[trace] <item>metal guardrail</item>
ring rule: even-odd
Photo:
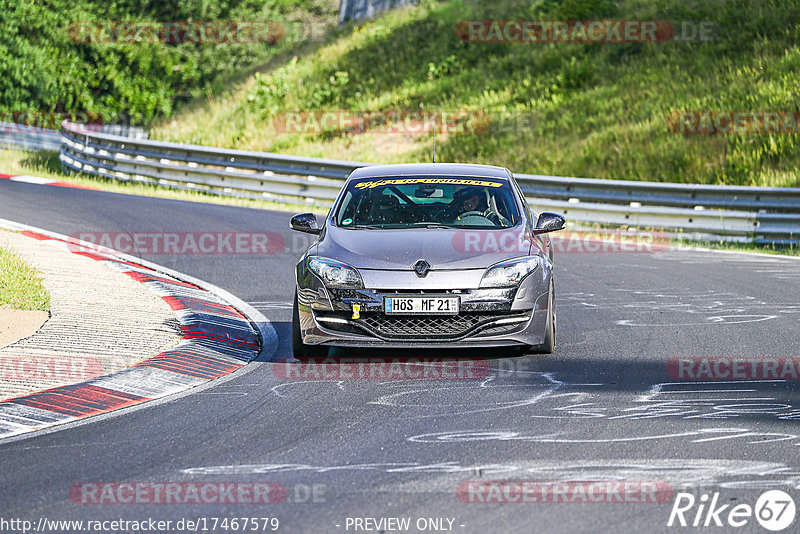
[[[526,194],[530,193],[549,198],[563,199],[578,198],[583,201],[602,202],[617,204],[634,202],[661,206],[719,208],[738,210],[762,210],[800,213],[800,188],[785,188],[689,184],[559,177],[535,175],[515,174],[517,179]]]
[[[62,166],[68,169],[120,180],[129,180],[187,189],[254,198],[263,198],[294,203],[305,203],[323,206],[330,204],[342,186],[342,181],[353,169],[370,164],[365,163],[295,157],[268,153],[223,149],[184,144],[135,139],[91,132],[78,125],[64,123],[62,132],[63,142],[60,155]]]
[[[739,187],[607,180],[516,174],[517,181],[535,211],[552,211],[563,214],[571,221],[581,225],[605,225],[644,228],[659,228],[683,235],[688,239],[727,239],[779,243],[798,243],[800,239],[800,188]],[[93,131],[80,125],[64,122],[61,133],[60,158],[64,169],[116,179],[157,184],[175,188],[325,207],[330,206],[341,188],[342,182],[354,169],[372,164],[363,162],[320,159],[122,137]]]
[[[31,151],[48,150],[59,150],[61,143],[61,138],[59,132],[55,130],[46,129],[5,122],[0,122],[0,147]]]
[[[579,223],[658,228],[682,232],[689,238],[713,236],[775,242],[796,242],[800,236],[800,188],[734,187],[571,178],[520,174],[516,178],[531,204],[539,211],[545,210],[558,212]],[[329,206],[341,188],[342,180],[355,169],[370,163],[297,157],[274,154],[127,138],[87,131],[80,126],[64,123],[61,161],[65,168],[118,179],[143,181],[182,188],[324,206]]]
[[[61,132],[56,130],[0,121],[0,148],[7,148],[31,151],[47,150],[56,151],[60,150],[62,142]],[[115,124],[85,124],[83,128],[93,132],[117,135],[140,139],[148,139],[148,132],[141,128],[132,126]]]

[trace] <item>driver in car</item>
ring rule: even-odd
[[[478,209],[482,203],[485,204],[485,197],[481,188],[477,187],[466,187],[455,192],[453,196],[453,199],[447,208],[447,216],[452,221],[458,220],[459,217],[469,212],[484,211],[484,209]]]
[[[508,221],[492,208],[487,205],[486,194],[485,190],[479,187],[472,186],[460,189],[454,193],[452,202],[447,206],[445,214],[450,222],[455,222],[460,220],[466,215],[476,215],[484,218],[495,225],[507,225]]]

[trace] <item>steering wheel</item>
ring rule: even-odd
[[[487,218],[484,212],[479,211],[475,210],[476,211],[469,211],[461,214],[456,218],[461,219],[462,219],[469,216],[478,216],[482,217]]]
[[[459,216],[459,219],[469,216],[479,216],[484,218],[488,220],[495,225],[499,225],[503,222],[501,216],[492,210],[487,208],[488,209],[482,212],[477,210],[473,211],[467,212]]]
[[[488,208],[483,214],[484,217],[490,220],[493,224],[497,225],[501,225],[501,216],[496,212]]]

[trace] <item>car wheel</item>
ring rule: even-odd
[[[555,350],[556,334],[556,322],[555,299],[555,293],[553,284],[551,283],[550,288],[548,312],[548,319],[547,321],[544,340],[542,344],[535,347],[535,352],[542,354],[550,354]]]
[[[292,349],[293,355],[297,360],[323,359],[328,356],[329,348],[321,345],[307,345],[303,343],[300,328],[299,312],[297,294],[295,293],[293,306],[292,327]]]

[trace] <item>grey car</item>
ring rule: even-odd
[[[553,352],[556,330],[552,251],[547,233],[564,228],[564,217],[551,213],[532,214],[511,172],[501,167],[459,164],[407,164],[372,166],[356,169],[348,178],[321,227],[311,212],[293,216],[290,228],[319,236],[296,266],[296,291],[293,309],[292,345],[295,358],[304,359],[325,357],[329,347],[445,348],[518,346],[524,351]]]

